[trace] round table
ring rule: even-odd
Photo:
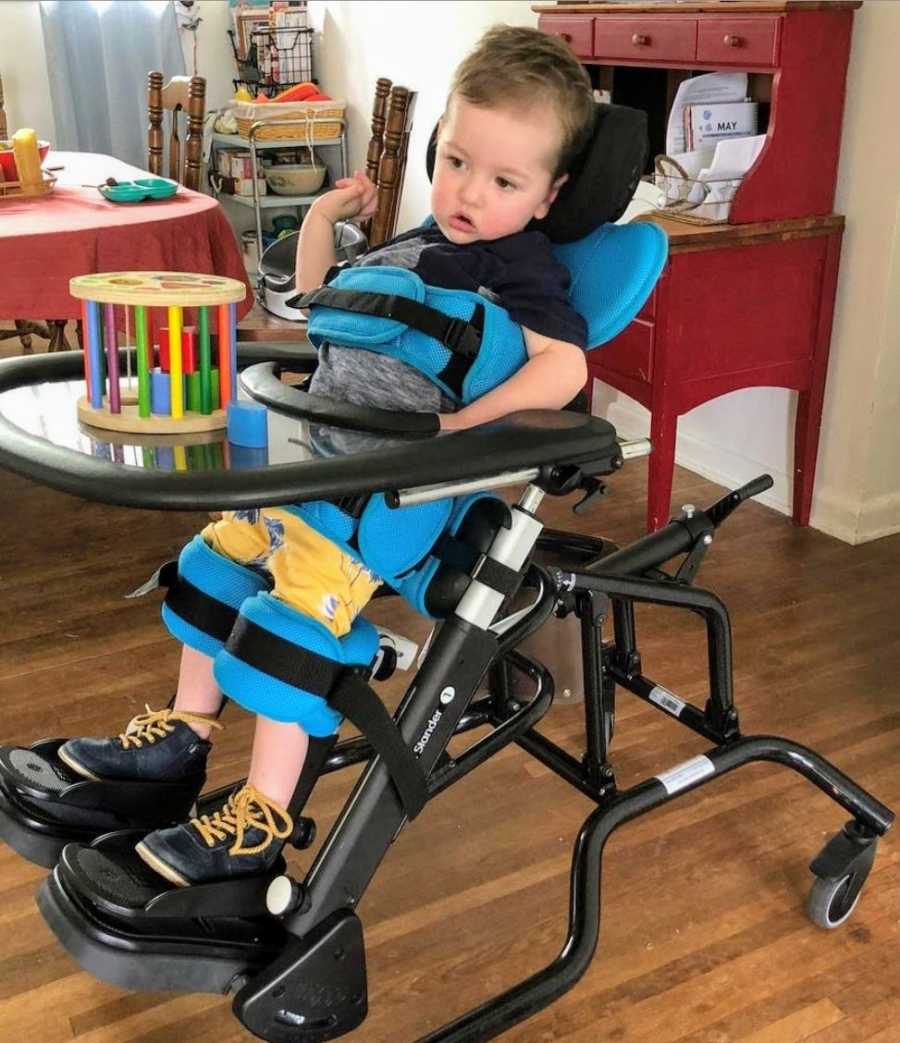
[[[9,198],[0,202],[0,316],[20,320],[53,318],[60,339],[65,320],[80,318],[80,303],[68,294],[71,277],[98,272],[144,270],[192,272],[221,275],[240,280],[247,286],[247,297],[238,307],[238,319],[249,311],[254,301],[237,239],[218,201],[181,186],[171,199],[128,204],[109,203],[95,188],[110,176],[120,181],[149,176],[146,172],[103,154],[50,152],[45,164],[58,177],[54,190],[46,196]]]

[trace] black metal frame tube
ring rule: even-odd
[[[617,684],[655,708],[666,713],[682,724],[710,741],[719,742],[723,741],[724,736],[709,726],[705,713],[693,704],[680,700],[682,707],[676,715],[668,710],[667,706],[651,697],[651,693],[660,686],[643,674],[631,675],[621,669],[614,663],[607,663],[607,669],[611,677]]]
[[[300,937],[337,909],[355,906],[393,840],[407,819],[382,759],[375,756],[361,776],[304,881],[308,902],[285,921],[287,929]],[[468,707],[478,685],[497,653],[496,637],[452,616],[440,628],[424,663],[398,711],[398,725],[402,738],[412,747],[420,744],[418,755],[426,776],[432,771]],[[442,695],[452,689],[452,701],[442,702]]]
[[[654,777],[622,792],[592,813],[584,823],[575,842],[572,861],[568,936],[558,956],[542,970],[498,996],[417,1041],[421,1043],[471,1043],[491,1039],[544,1008],[572,988],[584,974],[593,958],[599,937],[601,909],[601,858],[607,840],[618,827],[743,765],[757,761],[774,761],[799,772],[881,836],[892,824],[893,813],[827,761],[806,748],[777,737],[757,736],[740,739],[693,759],[696,763],[705,758],[710,763],[708,772],[677,788]]]
[[[717,596],[706,590],[661,581],[602,574],[572,573],[572,583],[575,590],[592,590],[604,593],[617,600],[689,608],[702,616],[706,622],[710,687],[710,707],[715,719],[710,722],[717,734],[724,735],[733,730],[735,717],[734,713],[730,622],[726,606]]]

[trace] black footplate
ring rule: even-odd
[[[188,817],[205,780],[205,774],[195,775],[173,782],[159,782],[86,779],[68,767],[58,756],[57,751],[66,739],[41,740],[30,747],[0,747],[0,838],[25,858],[51,869],[55,865],[64,846],[69,843],[88,843],[101,834],[126,828],[152,829],[182,821]]]
[[[54,871],[38,892],[37,903],[45,920],[72,956],[98,978],[127,989],[228,992],[236,979],[243,981],[272,961],[285,946],[284,926],[266,912],[265,893],[272,878],[286,871],[282,857],[265,875],[182,888],[171,886],[142,861],[133,848],[144,835],[142,831],[123,831],[101,837],[92,846],[68,845]]]

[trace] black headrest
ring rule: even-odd
[[[639,180],[646,168],[649,150],[646,114],[642,111],[624,106],[596,103],[593,132],[588,144],[570,168],[568,181],[564,184],[545,219],[531,222],[529,228],[540,230],[556,243],[572,242],[582,238],[604,223],[613,222],[621,216],[634,194]],[[435,161],[437,131],[436,126],[428,145],[426,159],[429,181],[432,177]]]

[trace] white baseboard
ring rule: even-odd
[[[787,472],[772,467],[771,463],[755,460],[731,449],[714,445],[679,429],[676,442],[676,460],[679,465],[712,481],[730,488],[739,486],[763,473],[772,474],[774,486],[755,500],[785,515],[792,514],[791,485]],[[861,504],[825,490],[817,490],[813,499],[810,523],[812,527],[852,545],[859,544],[900,532],[900,492],[883,495]],[[649,413],[642,407],[623,396],[607,403],[604,415],[616,428],[621,437],[646,438],[649,434]]]
[[[834,494],[829,490],[820,490],[814,492],[810,521],[811,527],[815,528],[847,543],[854,545],[865,541],[860,536],[860,505],[844,496]]]
[[[900,492],[894,492],[871,499],[864,504],[860,513],[858,543],[866,542],[900,532]]]

